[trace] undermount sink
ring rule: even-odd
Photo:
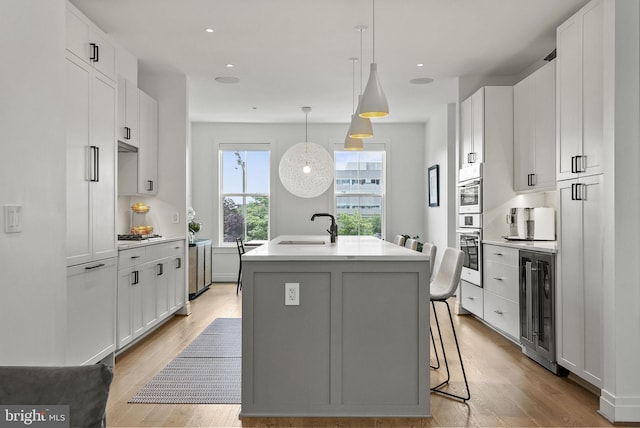
[[[278,245],[325,245],[326,243],[325,241],[321,240],[283,240],[278,243]]]

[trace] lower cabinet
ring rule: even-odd
[[[519,295],[519,249],[484,244],[483,253],[484,257],[483,264],[484,304],[484,321],[516,341],[520,342]]]
[[[96,363],[113,353],[116,348],[116,258],[110,258],[90,263],[77,265],[67,268],[67,341],[66,345],[67,355],[67,365],[83,365]]]
[[[184,241],[173,241],[171,242],[149,245],[120,251],[118,260],[117,301],[117,349],[121,349],[146,333],[159,323],[174,313],[183,306],[185,301]]]
[[[483,319],[484,303],[483,289],[476,285],[463,280],[461,280],[460,297],[460,305],[466,310],[472,313],[478,317]]]

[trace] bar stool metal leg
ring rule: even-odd
[[[431,388],[431,391],[455,398],[465,401],[470,400],[470,394],[469,387],[463,362],[457,337],[449,304],[446,300],[442,300],[446,304],[454,339],[461,367],[466,390],[466,396],[458,395],[443,391],[441,389],[444,385],[448,384],[450,379],[450,374],[442,337],[439,323],[435,309],[434,301],[431,302],[434,310],[434,315],[438,331],[442,345],[443,357],[447,373],[446,380]]]

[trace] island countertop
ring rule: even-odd
[[[402,261],[429,261],[428,254],[419,252],[370,236],[338,236],[336,243],[330,243],[329,235],[282,235],[256,248],[249,251],[243,255],[243,260],[250,261],[291,261],[295,260],[320,261],[338,261],[342,260],[375,261],[387,260]]]

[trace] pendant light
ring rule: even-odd
[[[360,94],[358,100],[358,106],[353,115],[352,116],[351,124],[348,133],[348,137],[358,139],[373,137],[373,132],[371,122],[369,118],[360,117],[360,106],[362,90],[362,33],[367,28],[365,25],[361,25],[354,28],[360,32]],[[353,85],[355,90],[355,63],[354,61]]]
[[[350,151],[354,151],[363,150],[363,143],[362,138],[354,138],[350,137],[349,133],[350,129],[349,129],[346,136],[344,144],[344,150]],[[356,58],[350,58],[350,61],[352,61],[353,82],[352,103],[352,110],[355,110],[355,64],[358,59]],[[352,123],[355,117],[355,112],[352,116]]]
[[[280,180],[284,187],[291,193],[296,196],[304,198],[311,198],[316,197],[322,194],[331,186],[334,176],[334,165],[332,157],[326,149],[322,146],[314,143],[308,142],[308,114],[311,110],[311,107],[302,107],[302,110],[305,114],[305,142],[296,144],[286,151],[280,161],[279,168],[279,174]]]
[[[379,81],[377,71],[377,65],[375,61],[375,0],[372,0],[373,6],[373,59],[370,68],[370,75],[359,105],[360,112],[359,113],[361,117],[370,118],[375,118],[388,116],[389,112],[387,101]]]

